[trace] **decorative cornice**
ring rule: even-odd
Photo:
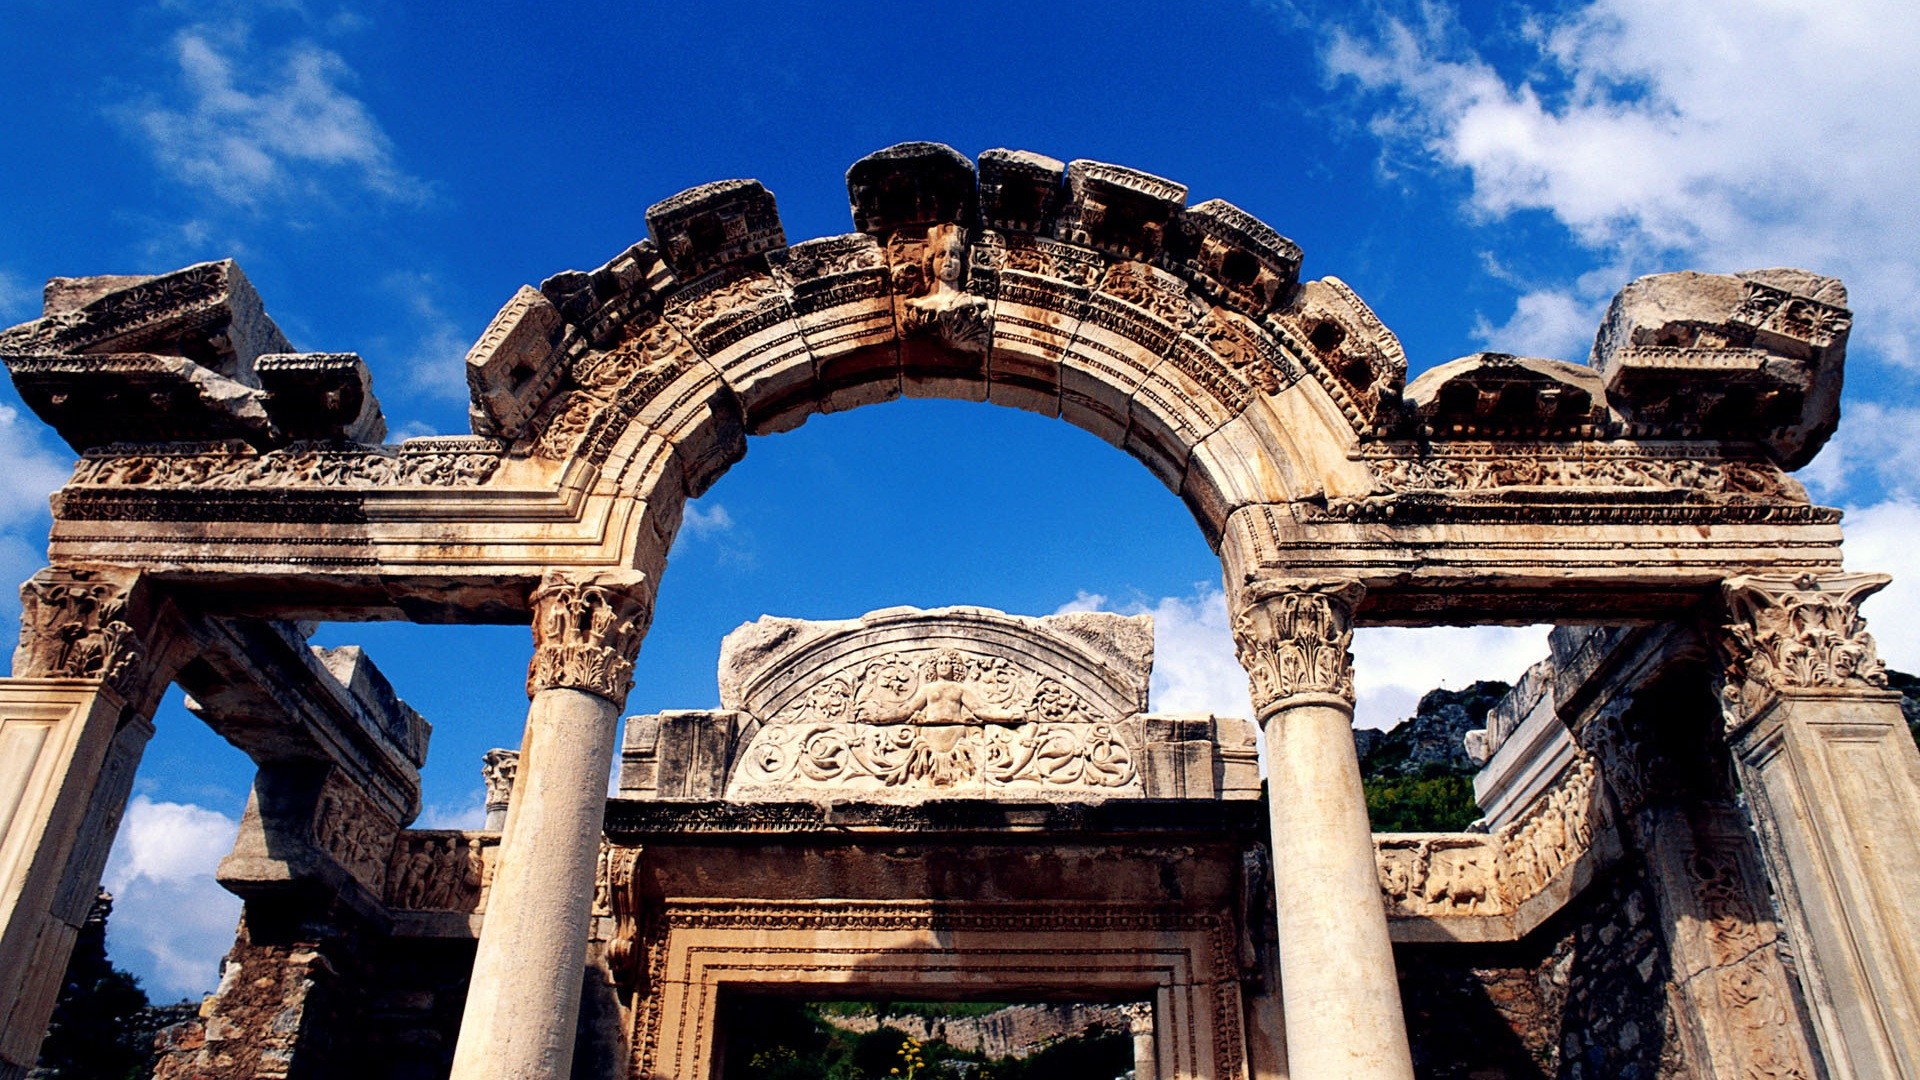
[[[1263,720],[1296,697],[1338,701],[1350,709],[1354,701],[1351,643],[1353,615],[1365,588],[1354,581],[1260,578],[1249,583],[1237,594],[1232,628],[1238,659],[1248,672],[1255,711]]]
[[[1886,671],[1857,605],[1892,580],[1884,574],[1803,574],[1796,576],[1751,575],[1729,578],[1722,587],[1729,618],[1721,644],[1727,660],[1721,686],[1722,705],[1729,731],[1747,724],[1784,692],[1857,688],[1880,689],[1887,685]]]
[[[644,573],[630,569],[582,574],[549,570],[531,596],[535,649],[528,677],[529,696],[548,689],[569,688],[596,694],[620,705],[631,688],[634,661],[651,617],[652,587]]]
[[[13,663],[13,675],[101,680],[129,701],[134,697],[145,674],[146,649],[127,615],[128,601],[136,580],[130,576],[110,576],[96,571],[44,569],[22,584],[22,632]]]

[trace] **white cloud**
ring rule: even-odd
[[[341,55],[306,41],[272,51],[255,49],[244,22],[221,27],[202,25],[180,31],[171,42],[179,83],[171,93],[126,107],[121,112],[166,171],[227,204],[251,210],[281,200],[303,200],[322,194],[341,182],[385,200],[417,203],[427,196],[427,186],[398,167],[390,139],[365,104],[349,90],[356,76]]]
[[[465,355],[479,332],[469,333],[439,304],[439,284],[432,274],[417,272],[398,272],[387,276],[384,282],[388,294],[404,298],[404,309],[415,330],[411,341],[397,348],[401,378],[412,391],[443,401],[464,402],[470,397],[466,378]]]
[[[1911,673],[1920,673],[1920,564],[1914,558],[1915,538],[1920,536],[1920,502],[1910,498],[1849,510],[1843,522],[1845,563],[1849,570],[1886,572],[1894,576],[1892,583],[1861,606],[1877,645],[1880,657],[1891,667]]]
[[[1356,726],[1388,728],[1411,716],[1420,696],[1435,688],[1460,689],[1476,681],[1489,679],[1514,683],[1529,666],[1547,656],[1548,626],[1488,627],[1368,627],[1355,631]]]
[[[1524,292],[1516,302],[1514,310],[1505,323],[1494,325],[1484,315],[1477,319],[1472,335],[1491,350],[1519,355],[1564,359],[1581,359],[1588,353],[1604,308],[1602,304],[1577,296],[1571,289],[1547,287]]]
[[[1411,715],[1420,695],[1439,687],[1460,688],[1482,678],[1514,682],[1527,667],[1547,655],[1546,626],[1517,627],[1362,628],[1354,636],[1357,725],[1386,728]],[[1151,614],[1155,619],[1156,651],[1150,691],[1151,708],[1160,712],[1201,712],[1244,717],[1251,715],[1247,677],[1236,658],[1222,589],[1204,586],[1189,597],[1174,597],[1113,607],[1103,595],[1081,592],[1058,612],[1118,610],[1126,614]]]
[[[238,829],[238,820],[197,805],[156,801],[139,794],[130,801],[102,881],[116,901],[109,927],[111,953],[117,964],[135,971],[156,1001],[209,992],[218,979],[220,960],[232,945],[242,903],[213,880],[218,861],[230,851]]]
[[[696,501],[686,504],[683,516],[683,525],[698,539],[709,539],[731,531],[735,524],[725,506],[717,503],[708,508]]]
[[[1423,5],[1413,17],[1333,30],[1323,59],[1331,78],[1352,80],[1388,107],[1370,125],[1390,146],[1411,147],[1471,177],[1473,210],[1492,219],[1531,209],[1548,212],[1591,252],[1640,273],[1686,261],[1708,271],[1791,264],[1844,277],[1861,316],[1854,337],[1895,363],[1920,364],[1920,313],[1908,300],[1920,287],[1920,142],[1920,82],[1911,73],[1920,48],[1920,7],[1907,0],[1835,0],[1819,5],[1737,0],[1590,0],[1510,41],[1478,44],[1519,48],[1528,55],[1499,69],[1438,6]]]
[[[471,790],[463,801],[452,804],[432,804],[425,807],[419,817],[410,827],[417,829],[452,829],[473,830],[482,828],[485,821],[485,797],[484,788]]]
[[[0,477],[0,528],[15,528],[28,520],[37,521],[49,512],[49,496],[66,481],[72,469],[72,455],[48,450],[45,435],[50,432],[37,418],[25,415],[13,407],[0,404],[0,460],[8,464]]]
[[[1920,406],[1891,405],[1868,401],[1846,403],[1838,431],[1811,464],[1795,475],[1819,501],[1845,502],[1848,493],[1873,488],[1886,497],[1911,501],[1920,496]]]

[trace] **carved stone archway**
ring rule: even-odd
[[[1484,353],[1433,368],[1409,385],[1399,342],[1337,278],[1300,282],[1301,251],[1269,227],[1218,199],[1187,207],[1184,186],[1120,166],[989,150],[976,163],[936,144],[909,143],[863,158],[848,173],[856,233],[789,245],[766,189],[746,179],[697,187],[648,210],[650,236],[592,272],[567,271],[514,295],[468,356],[474,434],[387,445],[364,363],[350,354],[294,354],[235,265],[210,263],[157,277],[56,279],[43,318],[0,334],[0,350],[24,399],[84,456],[56,500],[47,590],[103,572],[153,620],[124,623],[90,652],[64,646],[101,637],[98,603],[28,626],[15,676],[74,679],[112,695],[113,708],[64,707],[62,724],[113,728],[80,741],[91,757],[34,758],[20,776],[86,774],[167,678],[219,688],[285,671],[316,680],[293,620],[531,621],[536,641],[527,742],[485,924],[458,1076],[562,1073],[579,985],[564,974],[587,932],[583,895],[618,714],[682,507],[745,453],[745,436],[901,394],[975,399],[1057,415],[1133,453],[1184,499],[1222,560],[1237,639],[1273,753],[1275,856],[1288,1001],[1296,1077],[1406,1077],[1409,1068],[1375,873],[1352,750],[1349,636],[1355,623],[1578,622],[1695,618],[1718,611],[1723,582],[1741,575],[1802,575],[1812,593],[1840,566],[1838,512],[1813,506],[1785,471],[1806,463],[1833,429],[1849,315],[1840,283],[1797,270],[1645,278],[1620,293],[1585,365]],[[110,831],[124,787],[34,780],[0,851],[44,851],[47,858],[6,861],[4,970],[44,970],[72,929],[48,898],[99,872],[91,850]],[[350,698],[391,721],[360,755],[329,736],[297,751],[346,775],[380,777],[384,820],[409,817],[406,760],[425,745],[380,695],[333,674],[312,715]],[[45,1017],[38,984],[0,987],[9,1062]],[[1853,708],[1884,708],[1864,669],[1837,675]],[[1901,756],[1888,783],[1920,792],[1920,767]],[[1913,968],[1873,976],[1914,1000]],[[163,662],[131,669],[119,651],[167,652]],[[332,782],[300,774],[301,806]],[[1871,916],[1836,903],[1823,926]],[[1920,872],[1920,851],[1899,850],[1898,873]],[[129,696],[113,684],[132,669],[146,680]]]

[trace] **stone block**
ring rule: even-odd
[[[694,187],[650,207],[645,214],[651,236],[670,268],[682,282],[690,282],[710,272],[787,246],[773,195],[756,180],[737,179],[710,183]]]
[[[524,285],[497,314],[467,355],[466,366],[475,434],[519,438],[527,432],[528,424],[567,371],[560,345],[568,327],[559,309],[540,291]]]
[[[1845,289],[1838,280],[1788,268],[1730,274],[1672,273],[1639,278],[1615,296],[1596,339],[1591,361],[1634,435],[1757,441],[1766,445],[1783,468],[1797,468],[1811,460],[1838,424],[1842,363],[1852,320]]]
[[[848,171],[846,177],[856,231],[881,235],[900,227],[945,224],[971,225],[975,217],[976,182],[973,163],[949,146],[930,142],[907,142],[883,149],[860,159]]]
[[[1285,303],[1297,286],[1302,253],[1298,245],[1258,219],[1224,200],[1212,199],[1189,209],[1183,217],[1176,266],[1190,273],[1226,303],[1257,317]]]
[[[323,440],[379,444],[386,436],[386,426],[366,363],[356,354],[272,354],[260,357],[255,368],[266,395],[265,406],[270,418],[286,437],[293,440]]]
[[[750,433],[761,434],[792,429],[817,410],[817,369],[786,289],[777,278],[750,266],[737,266],[725,272],[716,273],[669,296],[664,313],[666,320],[690,339],[739,397]]]
[[[1376,433],[1398,421],[1400,400],[1407,373],[1406,355],[1398,339],[1342,280],[1329,277],[1300,285],[1286,303],[1266,316],[1265,324],[1275,331],[1282,346],[1306,363],[1338,403],[1358,433]]]
[[[78,452],[119,443],[199,442],[239,439],[258,447],[271,447],[282,439],[267,409],[265,393],[181,356],[140,353],[96,354],[6,352],[1,355],[24,402]]]
[[[1133,169],[1082,159],[1068,164],[1066,198],[1054,228],[1057,239],[1090,247],[1119,258],[1152,261],[1164,251],[1170,230],[1175,229],[1188,192],[1184,185]]]
[[[53,279],[47,285],[45,315],[33,326],[41,349],[74,353],[154,353],[183,356],[227,378],[253,387],[253,363],[259,355],[293,351],[286,338],[265,312],[262,300],[233,260],[222,260],[194,265],[160,275]]]
[[[1006,149],[989,149],[978,158],[978,179],[979,217],[984,227],[1016,233],[1043,234],[1050,233],[1054,215],[1063,199],[1066,165],[1058,160],[1032,152]]]
[[[1407,390],[1407,403],[1421,436],[1446,439],[1603,439],[1610,434],[1605,389],[1592,369],[1566,362],[1482,352],[1426,371]]]

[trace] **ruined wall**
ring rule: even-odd
[[[1643,863],[1631,858],[1615,866],[1558,915],[1520,942],[1509,944],[1402,945],[1395,952],[1417,1075],[1424,1080],[1677,1080],[1692,1077],[1668,996],[1671,968]]]

